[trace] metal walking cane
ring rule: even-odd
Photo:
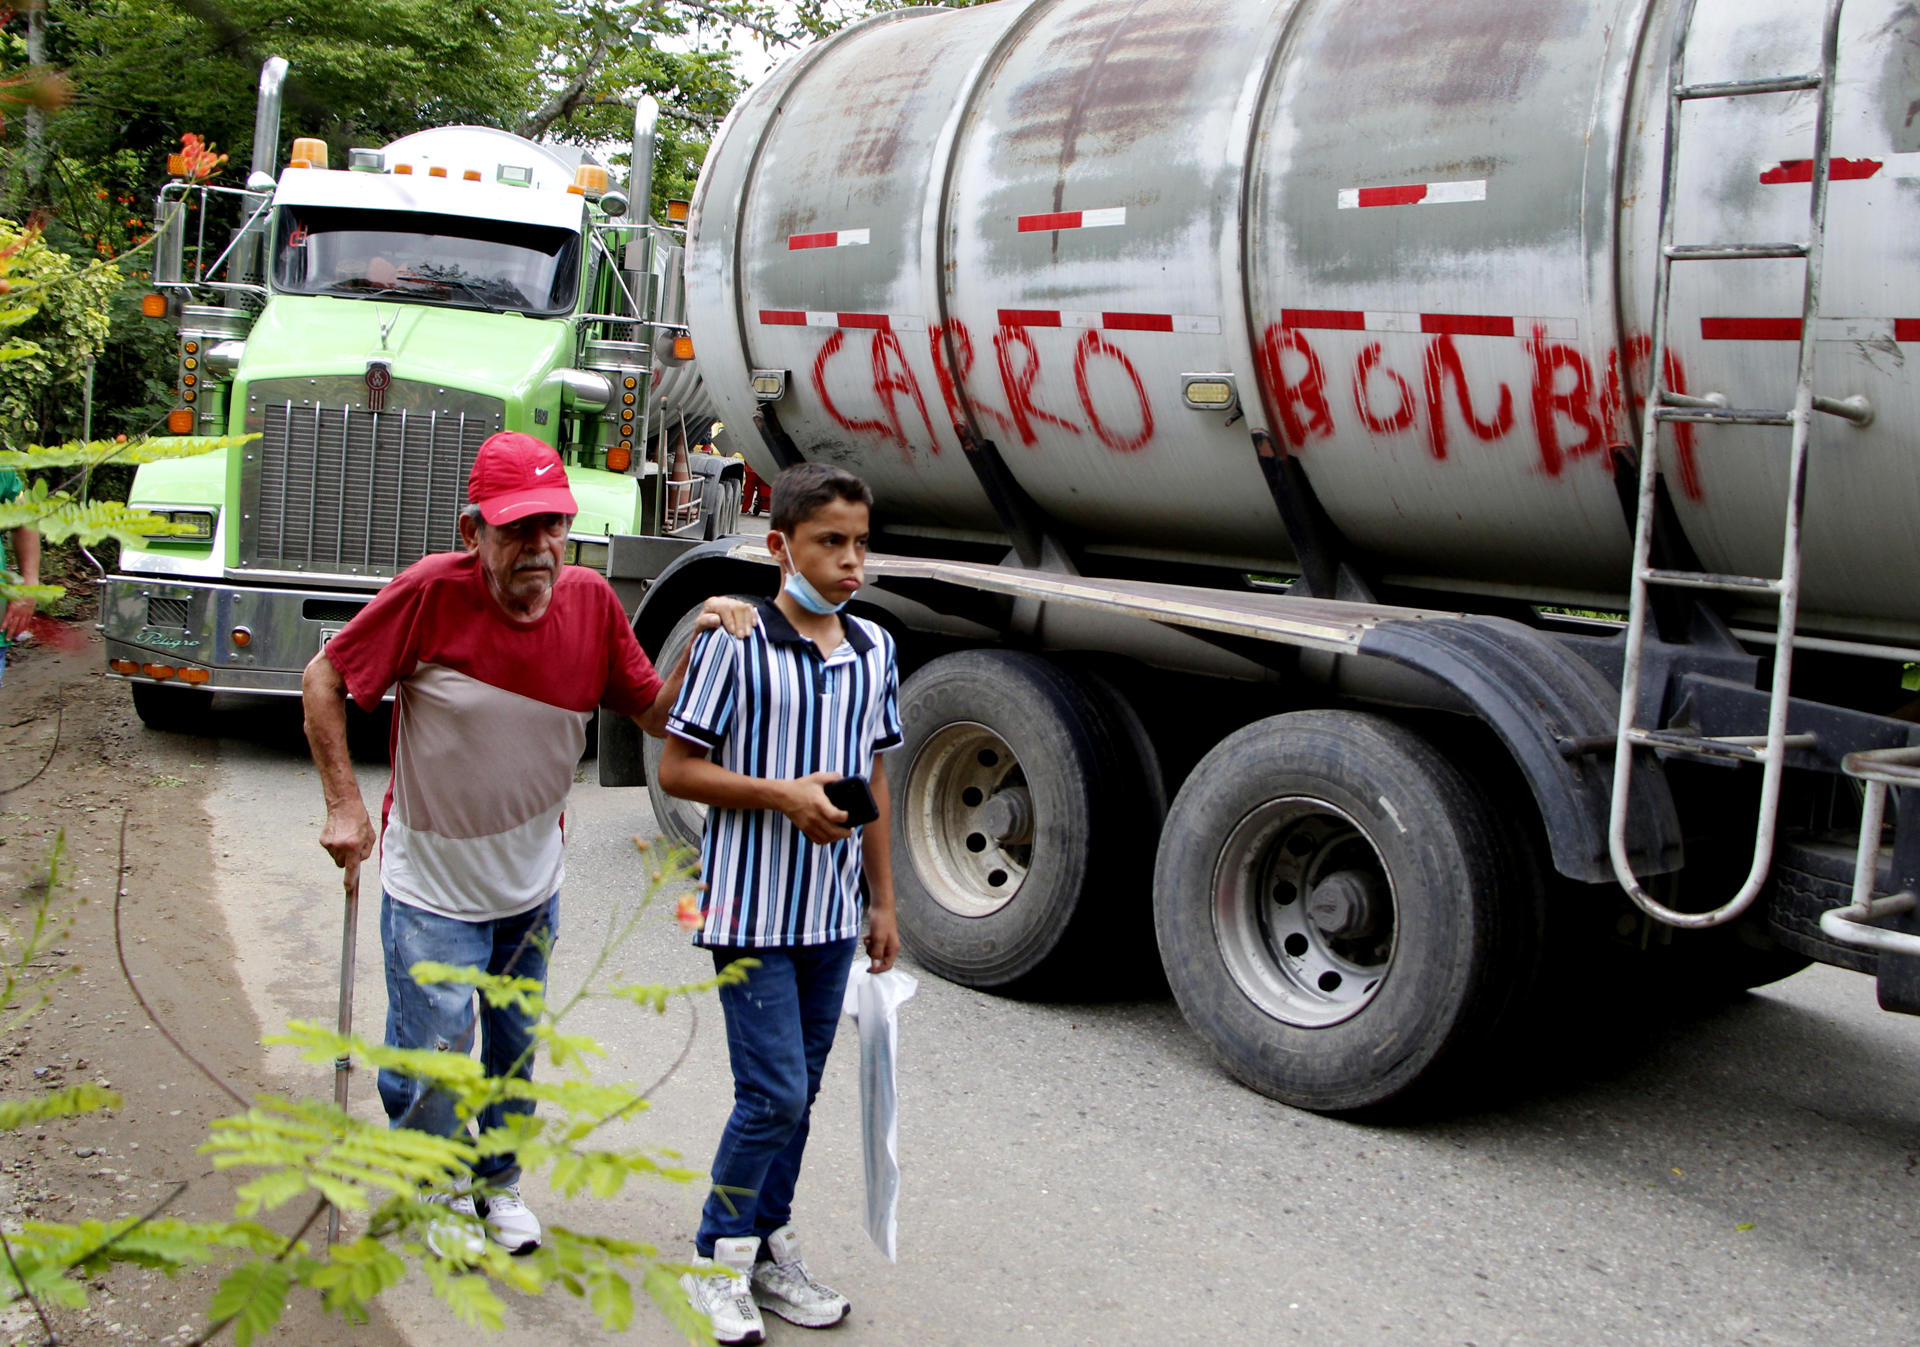
[[[353,862],[344,869],[344,916],[337,1023],[338,1031],[343,1037],[351,1035],[356,955],[359,888],[359,862]],[[347,1108],[351,1061],[350,1055],[343,1053],[334,1062],[335,1078],[334,1101],[343,1112]],[[339,1238],[340,1216],[338,1207],[329,1205],[327,1244],[335,1244]]]

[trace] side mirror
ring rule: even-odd
[[[260,194],[271,194],[276,186],[276,181],[272,175],[257,169],[249,174],[245,186],[249,192]]]

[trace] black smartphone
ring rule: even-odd
[[[853,775],[825,785],[824,792],[834,806],[846,812],[848,816],[843,826],[851,828],[871,823],[877,819],[879,811],[866,779]]]

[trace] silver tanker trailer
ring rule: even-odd
[[[732,435],[763,476],[805,459],[852,466],[876,491],[876,534],[863,610],[899,634],[908,740],[890,760],[901,924],[914,957],[949,979],[996,990],[1117,987],[1156,959],[1187,1018],[1235,1076],[1274,1097],[1317,1110],[1361,1109],[1454,1080],[1549,986],[1586,976],[1603,1006],[1653,981],[1698,992],[1753,987],[1819,959],[1874,974],[1888,1009],[1920,1011],[1920,788],[1904,671],[1920,646],[1920,117],[1920,13],[1889,0],[1003,0],[884,14],[791,58],[736,107],[704,168],[688,237],[685,285],[697,360]],[[649,649],[673,651],[706,594],[775,589],[765,550],[736,538],[690,548],[654,539],[614,546],[613,572],[651,582],[636,625]],[[638,782],[642,750],[614,734],[601,757],[606,781]],[[668,830],[691,836],[698,815],[655,793]]]

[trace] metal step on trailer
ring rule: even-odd
[[[1903,818],[1896,824],[1891,878],[1900,890],[1881,897],[1874,896],[1883,852],[1882,837],[1889,794],[1894,788],[1913,792],[1907,798],[1920,806],[1920,745],[1852,753],[1843,761],[1846,774],[1866,784],[1850,904],[1828,910],[1820,917],[1820,932],[1837,942],[1877,952],[1880,956],[1877,980],[1879,1003],[1886,1009],[1920,1014],[1920,875],[1913,852],[1920,851],[1920,838],[1901,835],[1914,829],[1913,820]]]

